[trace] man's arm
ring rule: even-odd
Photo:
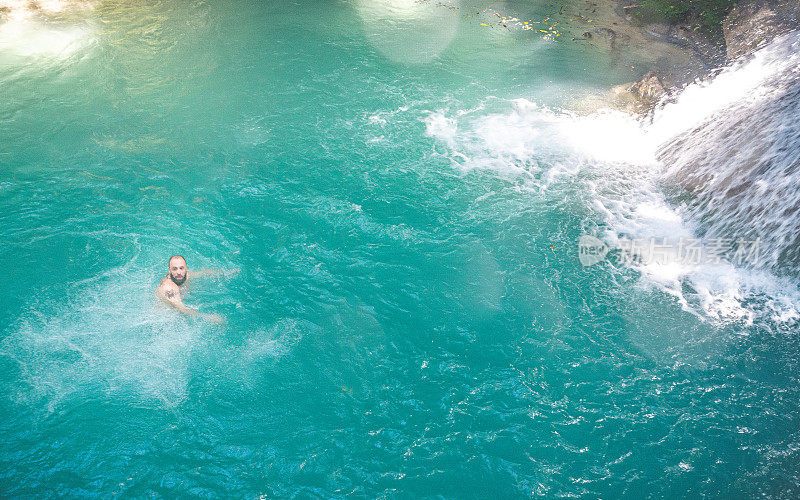
[[[167,305],[185,314],[194,315],[198,314],[198,311],[187,307],[182,303],[182,300],[178,291],[159,285],[156,290],[156,295]]]
[[[220,274],[218,271],[210,269],[203,269],[199,270],[190,270],[186,273],[188,278],[194,278],[206,276],[214,276]]]
[[[231,270],[215,270],[211,269],[193,270],[189,270],[186,277],[193,278],[205,276],[215,276],[234,275],[239,273],[240,269],[236,268]]]
[[[187,315],[197,315],[209,321],[216,323],[224,323],[224,318],[217,314],[201,314],[197,310],[186,307],[182,302],[179,291],[175,290],[170,287],[159,285],[156,290],[156,296],[167,305]]]

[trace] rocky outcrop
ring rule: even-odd
[[[792,31],[800,29],[800,0],[751,0],[735,6],[725,18],[722,25],[725,44],[711,42],[696,29],[687,25],[647,24],[641,27],[642,33],[649,38],[672,43],[694,52],[705,63],[705,74],[688,75],[683,81],[677,80],[670,75],[662,72],[649,72],[637,81],[616,86],[611,90],[609,101],[614,107],[628,111],[641,113],[649,111],[664,95],[669,94],[672,89],[680,87],[692,80],[705,77],[728,61],[748,55],[777,36]],[[629,4],[626,9],[635,8],[637,4]],[[622,0],[627,4],[630,0]]]
[[[722,26],[728,59],[732,60],[746,55],[775,37],[787,32],[800,29],[800,2],[796,0],[758,0],[737,5],[725,18]]]
[[[611,89],[610,99],[615,108],[637,113],[642,113],[647,111],[653,107],[668,91],[661,79],[655,72],[651,71],[645,75],[638,81],[616,86]]]

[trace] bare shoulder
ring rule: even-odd
[[[163,277],[158,286],[156,291],[160,293],[169,298],[179,295],[180,289],[167,277]]]

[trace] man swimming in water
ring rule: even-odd
[[[197,310],[186,307],[181,300],[185,292],[188,279],[205,275],[217,274],[212,270],[193,271],[189,271],[185,259],[180,255],[173,255],[168,262],[168,273],[160,282],[155,292],[156,296],[166,304],[182,313],[190,315],[199,315],[205,319],[219,323],[223,321],[222,317],[216,314],[201,314]]]

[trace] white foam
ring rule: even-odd
[[[400,106],[394,110],[390,111],[378,111],[374,113],[370,114],[366,116],[366,120],[368,124],[375,125],[383,126],[388,124],[389,120],[394,119],[397,115],[405,112],[409,110],[409,106],[405,105],[406,106]]]

